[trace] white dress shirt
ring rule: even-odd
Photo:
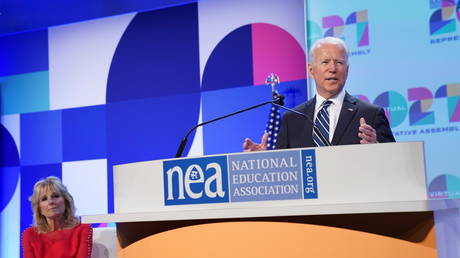
[[[338,121],[340,113],[343,103],[345,95],[345,91],[343,88],[337,95],[332,98],[331,98],[327,100],[333,101],[332,102],[328,108],[329,118],[330,119],[329,124],[329,142],[333,142],[332,141],[334,134]],[[318,94],[316,94],[316,101],[314,115],[314,120],[315,122],[318,112],[321,110],[326,99],[321,96]]]

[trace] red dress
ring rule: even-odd
[[[45,233],[37,233],[34,227],[30,227],[24,231],[22,237],[22,243],[24,254],[24,258],[87,258],[91,257],[92,243],[92,229],[90,224],[80,224],[72,228]]]

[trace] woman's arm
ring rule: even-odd
[[[23,257],[26,258],[35,258],[35,255],[32,248],[31,244],[30,244],[33,231],[33,229],[31,228],[27,228],[22,234],[22,239]]]
[[[82,230],[79,240],[79,245],[77,253],[76,258],[89,258],[91,257],[92,249],[92,245],[93,241],[92,236],[92,228],[90,224],[81,224]]]

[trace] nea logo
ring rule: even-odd
[[[163,163],[164,197],[165,205],[201,204],[206,203],[229,202],[228,191],[228,181],[227,160],[226,156],[218,156],[216,157],[211,157],[192,159],[165,161]]]

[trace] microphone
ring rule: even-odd
[[[277,102],[273,102],[273,105],[288,111],[292,112],[301,116],[307,119],[312,126],[315,132],[321,140],[321,141],[325,143],[326,146],[331,146],[331,144],[328,139],[326,139],[319,129],[315,124],[311,118],[307,115],[298,111],[283,106],[284,104],[284,96],[279,95],[279,97],[277,97],[281,100]]]
[[[175,157],[178,158],[182,156],[184,150],[188,140],[188,136],[197,128],[204,125],[223,119],[234,115],[254,109],[267,104],[271,104],[276,105],[282,108],[287,109],[281,105],[285,104],[284,103],[284,96],[278,95],[273,99],[269,101],[264,102],[254,106],[249,107],[245,109],[241,110],[210,120],[196,125],[189,130],[182,140],[177,150],[176,155]]]

